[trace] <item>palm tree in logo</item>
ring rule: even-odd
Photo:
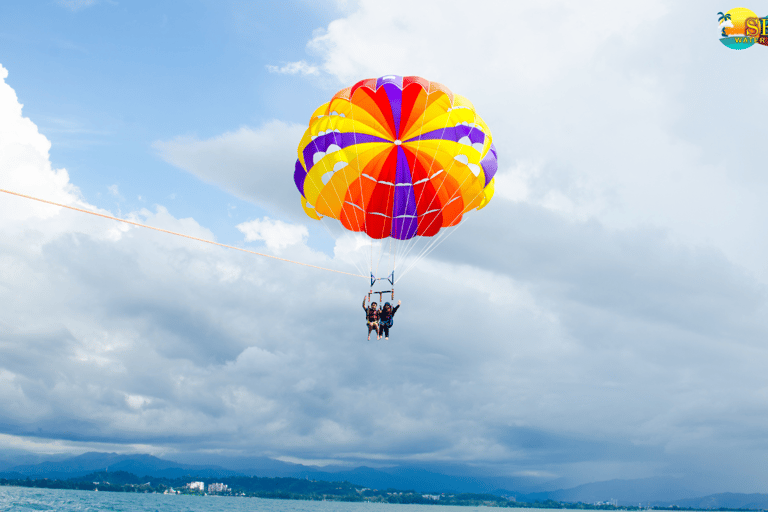
[[[730,21],[731,21],[731,14],[728,13],[718,12],[718,20],[719,24],[724,24]],[[725,31],[726,26],[723,26],[722,29],[721,34],[723,38],[728,37]]]

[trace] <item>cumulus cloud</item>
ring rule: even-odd
[[[702,450],[703,439],[734,439],[742,429],[737,418],[702,433],[699,406],[718,396],[742,396],[759,383],[759,367],[748,364],[764,331],[764,287],[750,278],[764,269],[765,244],[753,242],[765,183],[756,175],[750,192],[727,172],[714,141],[699,138],[699,126],[719,134],[690,90],[695,84],[712,82],[678,52],[659,62],[663,44],[651,35],[667,33],[680,7],[662,1],[626,7],[600,0],[574,6],[562,1],[540,5],[481,3],[464,11],[448,2],[436,9],[426,4],[388,5],[363,0],[348,15],[334,21],[309,41],[309,50],[323,61],[319,67],[345,85],[364,77],[391,73],[418,74],[447,84],[471,99],[494,131],[501,162],[495,201],[432,255],[413,279],[430,291],[407,289],[420,318],[429,318],[432,307],[451,309],[456,306],[436,297],[461,288],[464,308],[405,349],[405,355],[444,362],[454,375],[466,375],[450,361],[461,360],[470,375],[462,386],[420,384],[437,395],[428,424],[434,434],[424,457],[469,458],[481,453],[507,461],[526,456],[537,463],[526,474],[564,474],[569,471],[553,462],[569,451],[580,454],[571,467],[615,478],[608,453],[622,454],[624,474],[640,476],[695,460],[693,445],[714,458],[716,449]],[[455,442],[451,413],[439,409],[450,402],[467,417],[485,417],[478,435]],[[461,27],[483,27],[483,38],[445,38],[461,10]],[[748,144],[726,134],[722,144],[758,166]],[[400,406],[388,422],[418,431],[413,416]],[[734,373],[713,385],[711,375],[723,360]],[[544,446],[566,446],[566,450],[531,452],[531,431]],[[477,360],[463,351],[460,339],[479,341]],[[656,452],[650,460],[634,447],[673,452],[675,461]],[[741,413],[756,407],[759,394],[747,393]],[[506,22],[511,19],[544,20],[507,30]],[[355,244],[351,237],[336,245],[337,257]],[[594,444],[594,430],[617,443]],[[476,406],[468,403],[480,395],[498,397]],[[367,457],[380,456],[373,443],[366,448]],[[541,37],[542,22],[557,37]],[[490,421],[487,411],[503,411]],[[702,94],[717,97],[715,88]],[[414,333],[423,326],[408,324]]]
[[[9,72],[0,65],[0,133],[0,153],[2,160],[1,164],[4,172],[0,176],[0,187],[17,192],[30,194],[37,191],[53,201],[68,204],[78,203],[80,193],[70,182],[66,169],[52,169],[49,159],[50,143],[38,130],[36,125],[29,119],[22,116],[22,106],[18,101],[15,91],[5,82]],[[22,219],[32,215],[51,216],[57,209],[52,207],[30,204],[28,208],[5,207],[2,211],[4,219]]]
[[[267,217],[263,219],[258,219],[242,223],[236,226],[238,230],[245,234],[245,241],[264,241],[268,248],[277,251],[290,245],[300,243],[308,237],[308,231],[306,227],[302,225],[293,225],[277,220],[272,220]]]
[[[467,462],[500,474],[570,483],[709,470],[713,476],[708,491],[755,490],[764,480],[764,340],[767,335],[765,285],[738,264],[742,238],[751,232],[752,254],[765,255],[753,229],[766,212],[755,200],[765,185],[762,178],[715,156],[718,146],[696,130],[712,121],[686,98],[686,79],[673,71],[690,46],[671,53],[649,34],[690,29],[666,2],[625,5],[599,1],[573,6],[565,2],[490,8],[482,2],[471,12],[446,3],[439,11],[409,2],[407,8],[365,1],[312,40],[310,47],[323,55],[322,69],[345,82],[395,71],[426,75],[471,98],[493,129],[502,160],[497,196],[487,208],[467,216],[466,223],[396,288],[403,301],[389,343],[366,343],[360,300],[369,283],[133,228],[121,231],[52,209],[38,215],[4,199],[0,228],[0,392],[0,421],[6,435],[183,451],[230,450],[296,460]],[[340,268],[359,247],[354,236],[338,242],[332,259],[309,249],[301,225],[289,224],[282,204],[297,203],[291,172],[302,127],[275,121],[204,140],[188,137],[154,144],[163,159],[237,196],[269,208],[275,216],[239,225],[247,240],[262,240],[291,259]],[[64,171],[50,168],[48,143],[22,113],[12,89],[3,84],[0,94],[0,129],[17,141],[1,148],[3,181],[74,202],[80,197]],[[161,207],[132,214],[143,222],[210,238],[213,234],[193,219],[177,219]],[[737,140],[726,133],[723,147],[758,169]],[[466,27],[482,27],[482,37],[444,37]],[[538,21],[506,30],[510,18]],[[542,19],[558,37],[541,39]]]
[[[319,69],[317,66],[311,65],[304,61],[297,61],[288,63],[282,66],[269,65],[265,66],[270,73],[294,75],[298,74],[303,75],[319,75]]]
[[[723,130],[714,110],[703,107],[731,94],[718,77],[739,69],[735,59],[723,60],[727,69],[696,65],[692,54],[708,60],[711,52],[693,42],[705,20],[679,28],[674,20],[685,16],[684,6],[660,0],[630,5],[601,0],[577,4],[560,1],[542,3],[478,1],[469,10],[459,1],[413,3],[403,0],[385,4],[362,0],[353,11],[317,32],[307,45],[322,70],[347,85],[367,76],[416,74],[440,82],[472,100],[493,131],[500,159],[499,193],[519,196],[577,219],[597,218],[611,227],[622,229],[648,223],[668,229],[671,237],[685,244],[714,244],[731,259],[768,279],[764,255],[768,245],[754,240],[768,187],[765,178],[747,170],[759,168],[759,116],[745,116],[742,130]],[[768,74],[762,68],[742,93],[728,102],[729,111],[742,111],[762,99],[760,79]],[[691,38],[683,52],[665,51],[664,34],[681,29]],[[739,162],[728,159],[725,155],[739,155]],[[452,33],[464,33],[468,37],[447,37]],[[509,19],[520,20],[510,31]],[[505,172],[516,177],[503,179]]]
[[[9,72],[0,65],[0,189],[41,198],[55,202],[95,211],[100,210],[84,201],[78,188],[70,182],[66,168],[54,169],[49,159],[50,143],[31,120],[22,115],[22,109],[15,92],[5,81]],[[82,222],[73,222],[72,217],[60,215],[62,208],[17,198],[3,194],[4,198],[0,205],[0,226],[22,236],[35,231],[34,245],[68,230],[91,233],[97,236],[118,237],[125,227],[112,227],[105,232],[95,227],[98,223],[89,220]]]
[[[399,0],[389,10],[371,0],[362,0],[354,12],[330,23],[325,30],[319,31],[308,44],[309,50],[323,59],[322,69],[336,76],[344,83],[356,81],[361,76],[379,76],[390,73],[417,74],[439,81],[450,78],[453,85],[470,87],[472,82],[481,81],[486,88],[490,78],[501,74],[512,83],[530,90],[541,84],[550,85],[554,79],[590,63],[602,44],[613,38],[621,40],[631,38],[636,30],[649,21],[654,21],[666,14],[667,6],[660,0],[632,6],[619,6],[606,0],[596,0],[577,6],[561,1],[533,4],[519,1],[502,3],[487,0],[474,3],[471,9],[457,1],[442,2],[438,5],[427,2],[416,3]],[[448,27],[460,27],[478,36],[474,37],[446,37]],[[513,31],[509,29],[509,19],[520,20]],[[558,37],[544,36],[542,30],[549,34],[558,34]],[[539,19],[542,23],[526,22]],[[601,27],[593,31],[587,27]],[[528,44],[535,39],[536,45]]]

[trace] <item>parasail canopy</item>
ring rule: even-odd
[[[444,229],[459,224],[467,211],[485,207],[493,196],[497,157],[490,130],[469,101],[440,84],[415,76],[387,76],[363,80],[335,94],[331,100],[316,110],[299,145],[294,177],[306,214],[314,219],[335,218],[348,230],[365,233],[373,239],[392,238],[398,240],[409,240],[415,237],[432,237]]]

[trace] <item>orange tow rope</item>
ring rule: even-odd
[[[62,204],[23,194],[3,189],[0,189],[0,192],[64,208],[129,224],[139,227],[145,228],[202,242],[248,253],[273,259],[305,266],[318,269],[356,277],[366,277],[361,275],[299,262],[279,257],[225,244],[159,228],[100,213]]]

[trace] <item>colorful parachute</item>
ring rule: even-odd
[[[433,237],[446,228],[457,225],[468,210],[484,208],[493,196],[497,158],[490,131],[469,100],[452,92],[445,86],[419,77],[391,75],[363,80],[335,94],[333,98],[314,112],[299,146],[294,176],[306,214],[315,219],[336,218],[347,230],[366,233],[371,239],[409,240],[415,237]]]
[[[434,236],[442,228],[457,225],[468,210],[484,208],[493,195],[497,158],[490,131],[467,99],[453,93],[443,85],[417,77],[386,76],[376,79],[367,79],[340,91],[330,101],[316,110],[299,145],[294,177],[306,212],[312,218],[331,217],[339,220],[346,229],[363,232],[375,239],[389,237],[404,240],[417,236]]]

